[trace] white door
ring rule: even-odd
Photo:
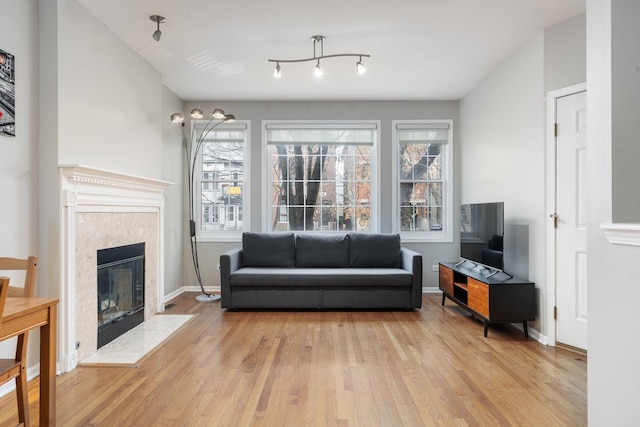
[[[587,126],[586,105],[586,91],[560,97],[556,101],[556,224],[556,342],[587,350],[587,190],[586,186],[587,144],[586,130]]]

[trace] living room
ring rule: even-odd
[[[2,254],[39,255],[37,295],[64,298],[61,281],[61,230],[62,215],[60,167],[79,165],[172,183],[164,191],[164,242],[160,298],[171,298],[185,291],[198,290],[189,259],[184,197],[185,177],[180,129],[167,120],[172,113],[198,107],[207,110],[220,107],[251,124],[251,165],[261,169],[262,120],[302,120],[363,119],[380,121],[381,158],[391,159],[391,120],[449,119],[453,120],[454,203],[502,200],[511,224],[528,226],[528,278],[538,286],[538,319],[530,324],[532,337],[544,343],[553,332],[548,301],[552,299],[548,277],[547,195],[545,95],[550,91],[586,82],[588,87],[589,133],[589,302],[589,422],[594,425],[626,425],[639,418],[633,379],[640,378],[633,355],[640,349],[640,340],[620,331],[633,321],[633,304],[639,292],[633,285],[633,262],[639,253],[633,244],[611,244],[600,224],[639,222],[631,186],[639,172],[615,162],[638,156],[635,148],[612,141],[612,123],[628,130],[633,123],[612,119],[611,41],[611,30],[628,31],[626,24],[636,23],[618,2],[586,1],[586,12],[537,32],[468,93],[456,100],[295,100],[181,99],[164,84],[163,76],[122,41],[78,2],[73,0],[43,1],[1,1],[5,24],[0,30],[1,48],[16,56],[16,138],[0,137],[0,154],[5,160],[0,187],[7,203],[0,215],[3,226]],[[423,286],[428,293],[438,290],[438,276],[430,266],[458,259],[457,246],[452,242],[406,244],[423,255],[425,268]],[[208,287],[219,287],[218,257],[239,242],[201,245],[202,274]],[[251,175],[251,229],[260,231],[263,221],[260,172]],[[76,340],[58,342],[60,371],[66,373]],[[391,198],[391,167],[381,166],[380,171],[380,199]],[[392,232],[391,204],[381,204],[379,231]],[[609,284],[623,289],[618,300],[607,292]],[[150,48],[154,43],[144,22]],[[61,310],[61,326],[69,315]]]

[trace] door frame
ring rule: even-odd
[[[556,346],[556,320],[554,316],[554,308],[556,304],[556,238],[554,220],[549,216],[555,212],[556,192],[556,145],[555,126],[557,111],[557,99],[588,90],[586,82],[547,92],[546,100],[547,104],[546,133],[546,152],[545,156],[546,172],[546,224],[547,248],[546,271],[547,291],[545,296],[546,304],[546,312],[547,334],[546,345]]]

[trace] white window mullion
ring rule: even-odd
[[[193,186],[195,202],[197,206],[195,212],[201,212],[196,218],[196,230],[199,241],[241,241],[241,233],[248,229],[248,221],[240,221],[234,209],[249,209],[249,185],[250,180],[249,149],[250,121],[237,121],[233,123],[218,124],[214,129],[205,130],[202,137],[202,127],[196,122],[195,127],[195,134],[202,142],[198,154]]]
[[[376,171],[378,121],[348,122],[282,122],[264,121],[263,150],[265,169],[265,188],[263,202],[266,213],[262,231],[377,231],[377,208],[372,202],[377,199]],[[300,199],[296,189],[291,192],[288,184],[294,185],[297,181],[303,184],[305,197],[317,191],[314,201],[304,197]],[[320,167],[317,180],[310,176],[309,164]],[[304,164],[301,176],[295,176],[297,169],[292,165],[301,160]],[[363,178],[365,170],[361,165],[366,162],[371,165],[367,179]],[[305,221],[307,215],[313,215],[313,220]]]
[[[392,125],[393,133],[392,172],[394,179],[392,194],[393,202],[393,231],[399,233],[405,241],[452,241],[453,206],[452,175],[452,120],[393,120]],[[401,159],[401,147],[406,150]]]

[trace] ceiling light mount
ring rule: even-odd
[[[355,57],[359,58],[356,64],[356,67],[359,74],[363,74],[367,70],[362,63],[362,57],[370,58],[370,54],[354,53],[349,53],[324,55],[324,42],[327,38],[322,35],[315,35],[310,38],[313,42],[313,57],[300,59],[268,59],[268,62],[276,62],[276,67],[274,73],[274,77],[278,78],[282,76],[280,63],[289,63],[308,62],[312,61],[316,62],[314,70],[316,77],[322,77],[322,71],[320,67],[320,60],[337,57]],[[319,56],[317,49],[319,43]]]
[[[159,15],[153,15],[149,16],[150,20],[157,23],[157,28],[155,32],[154,32],[152,36],[154,40],[159,41],[162,35],[162,33],[160,29],[160,23],[164,23],[166,22],[164,17]]]

